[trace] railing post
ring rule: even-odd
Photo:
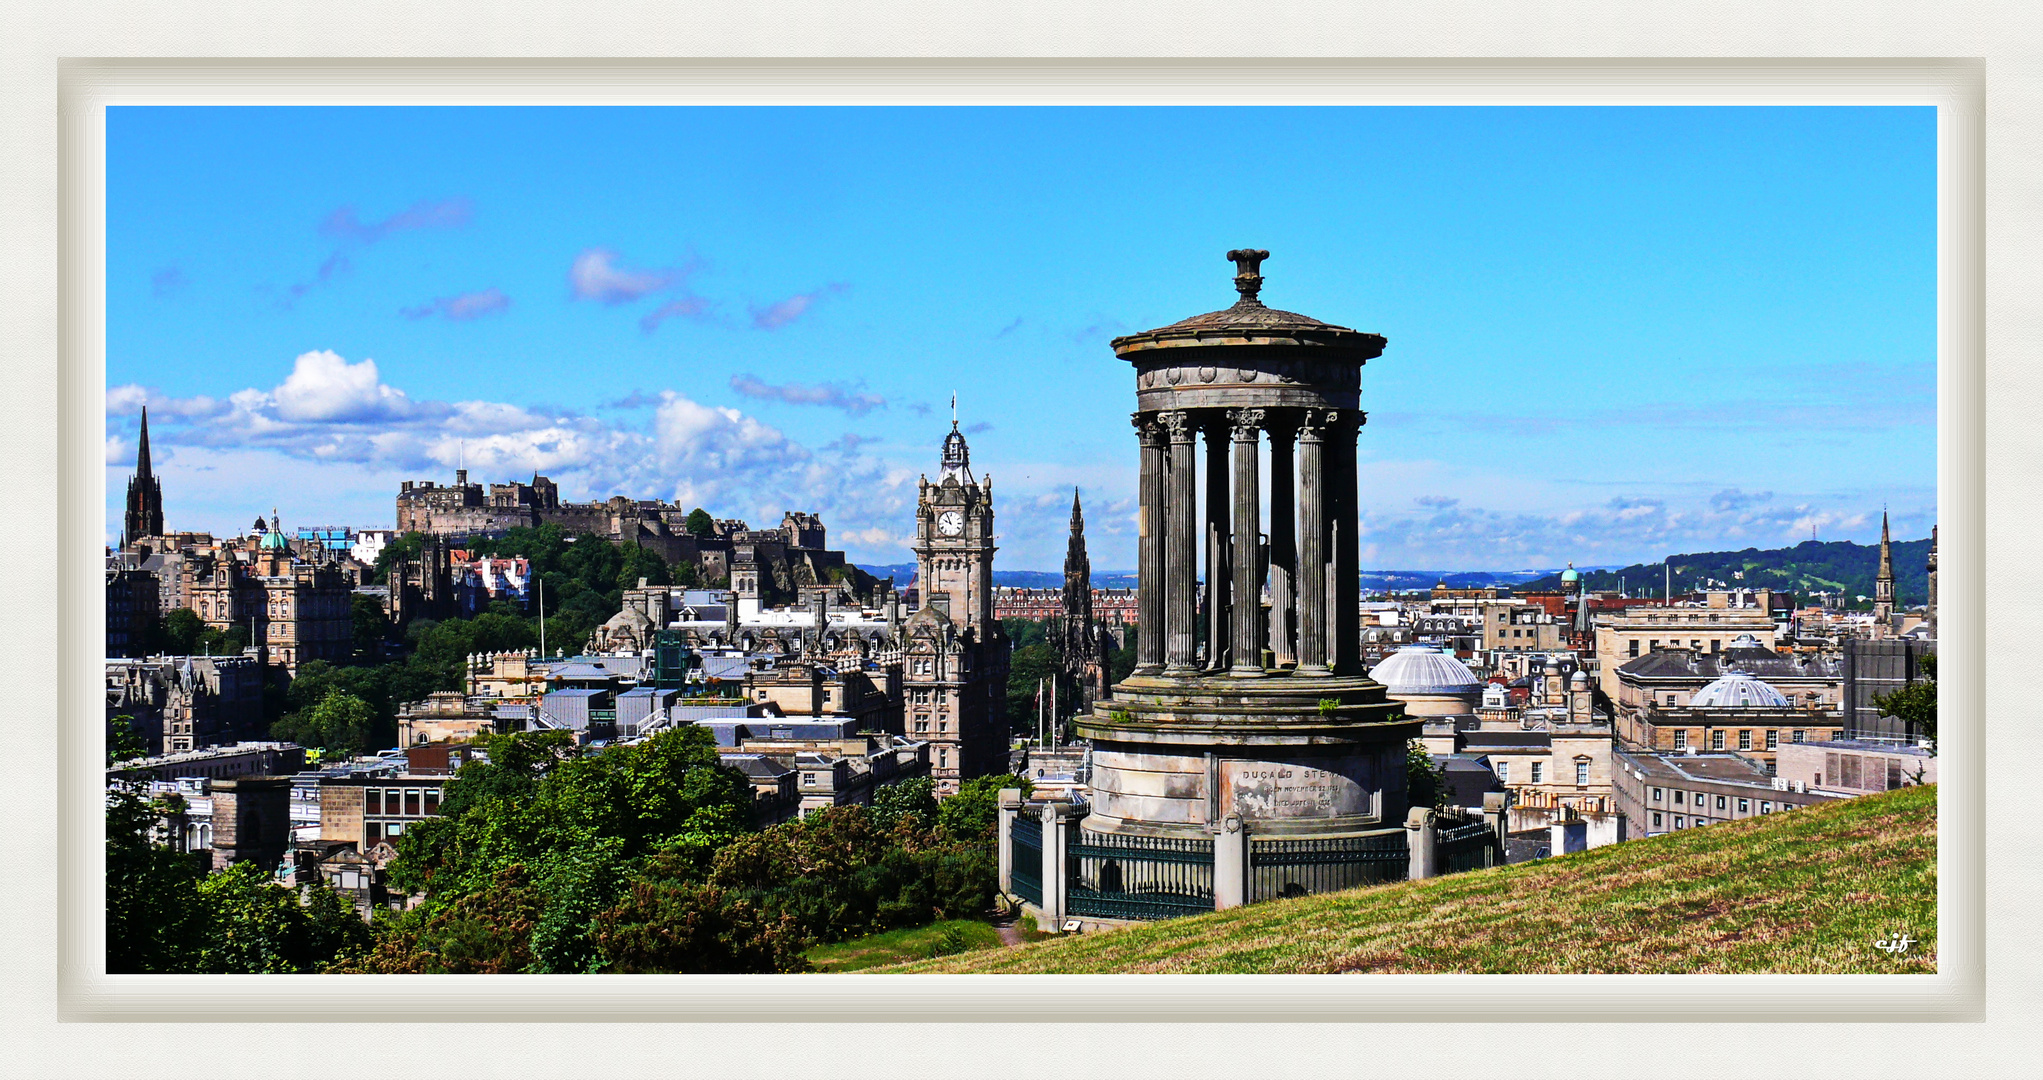
[[[1438,876],[1440,862],[1437,847],[1438,820],[1436,812],[1429,808],[1415,807],[1409,812],[1406,824],[1409,859],[1408,877],[1414,881]]]
[[[1505,862],[1505,853],[1507,849],[1509,792],[1487,792],[1483,798],[1483,817],[1494,835],[1494,842],[1498,854],[1496,861],[1499,866]]]
[[[1228,814],[1213,835],[1214,908],[1220,910],[1243,906],[1249,902],[1249,835],[1239,815]]]
[[[1069,822],[1076,809],[1070,803],[1047,802],[1042,811],[1042,907],[1048,926],[1041,928],[1054,933],[1060,929],[1068,911],[1068,868]]]
[[[1012,870],[1012,831],[1021,803],[1021,791],[1016,788],[1001,788],[998,793],[998,890],[1003,895],[1013,895]]]

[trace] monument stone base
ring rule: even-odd
[[[1203,838],[1231,814],[1258,837],[1334,838],[1402,828],[1407,808],[1405,775],[1408,741],[1420,736],[1424,722],[1406,717],[1401,703],[1389,699],[1383,686],[1364,676],[1301,676],[1282,672],[1264,678],[1132,676],[1114,688],[1113,697],[1076,722],[1076,733],[1093,745],[1091,810],[1080,826],[1089,833]]]

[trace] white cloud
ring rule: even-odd
[[[359,422],[399,419],[411,414],[412,406],[405,393],[381,383],[375,362],[369,358],[353,364],[329,350],[302,353],[296,360],[292,373],[269,396],[279,418],[292,421],[328,421]]]
[[[590,248],[575,257],[568,274],[574,297],[612,304],[628,302],[665,289],[679,280],[685,272],[673,269],[633,270],[616,265],[616,252],[603,248]]]

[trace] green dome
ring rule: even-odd
[[[270,550],[289,551],[288,542],[280,530],[271,530],[265,532],[260,542],[260,548],[266,551]]]
[[[1579,574],[1573,567],[1572,562],[1570,562],[1567,568],[1560,574],[1560,580],[1564,583],[1570,583],[1579,581]]]

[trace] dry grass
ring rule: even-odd
[[[1933,785],[1703,828],[1520,865],[1286,901],[1072,938],[886,968],[899,972],[1130,973],[1928,973],[1936,971],[1936,790]],[[1903,930],[1916,941],[1905,954],[1891,955],[1872,944]]]

